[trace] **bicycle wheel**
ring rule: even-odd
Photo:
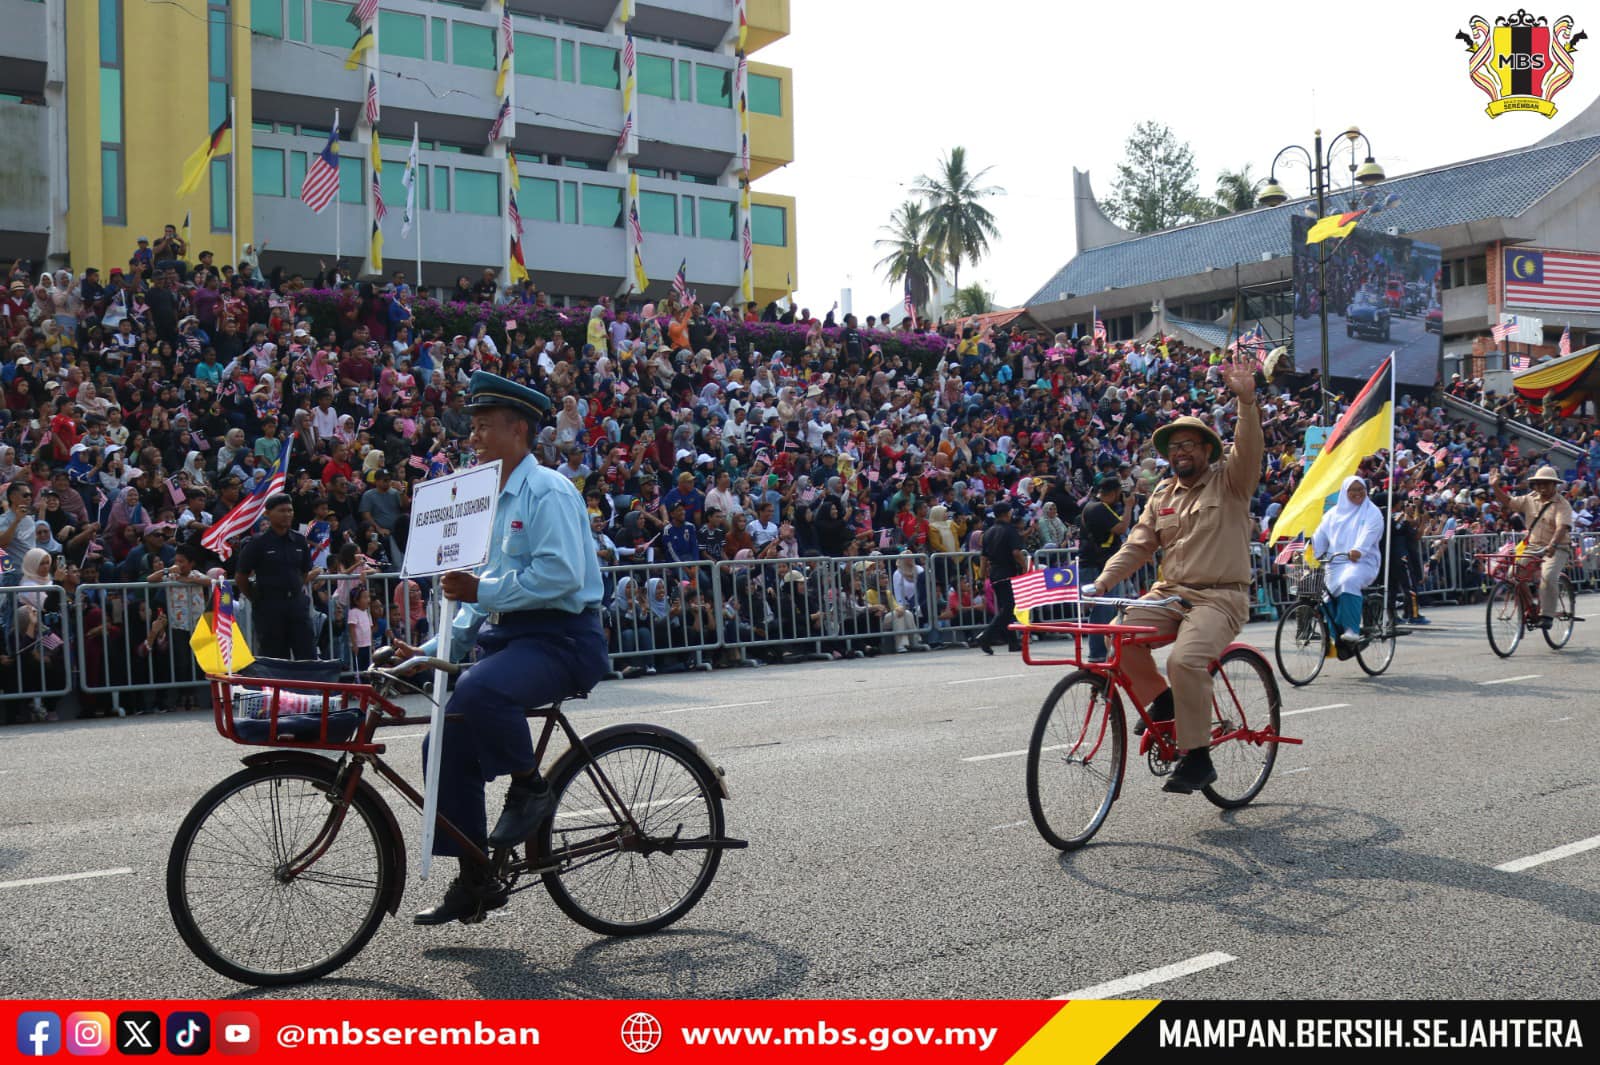
[[[605,935],[635,935],[657,931],[674,923],[690,910],[707,890],[720,863],[720,847],[673,847],[673,841],[692,842],[724,838],[722,792],[710,768],[692,747],[672,738],[642,731],[614,733],[588,746],[591,760],[574,759],[550,782],[557,800],[553,816],[540,830],[537,862],[571,848],[580,852],[543,875],[546,888],[562,911],[582,926]],[[597,780],[597,770],[622,797],[644,837],[629,839],[627,824],[611,811],[616,802]]]
[[[334,762],[323,769],[309,762],[248,767],[220,782],[197,802],[180,826],[172,846],[167,869],[167,901],[180,937],[203,963],[230,979],[261,986],[278,986],[316,979],[343,966],[365,946],[383,919],[390,887],[391,847],[379,798],[359,790],[325,852],[307,870],[288,880],[282,874],[283,865],[309,847],[327,823],[336,794]]]
[[[1367,597],[1363,603],[1365,645],[1360,647],[1356,655],[1359,666],[1367,675],[1378,676],[1385,672],[1393,662],[1396,648],[1395,623],[1392,607],[1386,607],[1381,597]]]
[[[1523,637],[1525,626],[1522,598],[1516,585],[1506,581],[1497,581],[1491,590],[1486,609],[1486,628],[1491,648],[1498,657],[1507,658],[1513,654]]]
[[[1551,629],[1543,631],[1544,638],[1550,648],[1558,650],[1565,646],[1570,639],[1575,626],[1576,607],[1574,586],[1566,575],[1562,575],[1559,579],[1557,598],[1557,609]]]
[[[1224,738],[1243,729],[1280,734],[1281,696],[1267,660],[1252,648],[1236,647],[1225,652],[1212,667],[1213,685],[1212,759],[1219,779],[1204,789],[1205,796],[1220,808],[1233,809],[1249,803],[1262,790],[1274,766],[1279,744],[1275,742],[1253,742],[1244,738]]]
[[[1326,659],[1327,645],[1327,625],[1319,604],[1302,598],[1282,614],[1276,635],[1274,650],[1279,670],[1288,682],[1297,687],[1307,685],[1318,676]]]
[[[1127,728],[1120,702],[1103,676],[1082,669],[1066,676],[1052,689],[1037,718],[1029,744],[1026,779],[1029,808],[1038,831],[1049,844],[1064,851],[1076,849],[1088,842],[1103,824],[1118,793],[1124,772],[1127,744]]]

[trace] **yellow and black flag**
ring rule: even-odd
[[[359,35],[353,45],[345,63],[345,70],[355,70],[360,65],[362,53],[375,45],[375,39],[372,27],[368,25]]]
[[[1307,233],[1306,245],[1315,244],[1327,239],[1345,237],[1355,228],[1360,218],[1367,214],[1367,209],[1332,215],[1321,218],[1311,226]]]
[[[208,137],[205,142],[185,160],[181,181],[176,193],[179,199],[185,198],[199,188],[211,161],[218,156],[230,154],[232,150],[232,117],[229,113]]]
[[[375,274],[381,274],[383,270],[382,250],[383,246],[383,238],[379,222],[375,219],[372,226],[370,254],[371,271]]]
[[[1345,478],[1355,472],[1362,460],[1384,448],[1392,448],[1394,407],[1394,357],[1392,353],[1368,382],[1328,437],[1321,450],[1273,526],[1271,535],[1273,541],[1302,536],[1308,540],[1318,527],[1324,513],[1336,496]]]

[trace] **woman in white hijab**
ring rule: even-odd
[[[1349,556],[1329,564],[1325,584],[1334,599],[1334,619],[1341,642],[1356,643],[1360,641],[1362,590],[1376,579],[1380,569],[1384,518],[1368,498],[1366,486],[1361,477],[1352,475],[1343,482],[1334,508],[1326,513],[1313,538],[1312,545],[1317,557],[1326,559],[1337,553]]]

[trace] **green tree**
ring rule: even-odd
[[[1110,199],[1099,205],[1109,218],[1126,228],[1138,233],[1149,233],[1179,225],[1211,213],[1202,209],[1193,154],[1187,143],[1179,141],[1168,126],[1152,121],[1138,123],[1125,144],[1125,160],[1119,164]]]
[[[994,309],[994,295],[979,283],[973,283],[956,291],[950,313],[957,318],[987,313]]]
[[[1002,188],[978,184],[991,169],[987,167],[975,173],[968,172],[964,146],[955,146],[941,161],[937,173],[917,178],[914,190],[928,201],[928,235],[932,244],[939,249],[941,261],[952,269],[954,286],[959,288],[959,272],[963,261],[975,264],[988,252],[990,241],[999,238],[993,214],[979,202],[1004,192]]]
[[[925,310],[942,262],[940,251],[929,239],[929,213],[922,203],[916,200],[907,200],[894,210],[888,225],[880,227],[889,236],[875,241],[875,246],[888,251],[877,264],[892,284],[909,286],[919,319],[926,317]]]

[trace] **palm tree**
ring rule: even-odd
[[[1252,176],[1250,164],[1246,164],[1237,171],[1224,170],[1218,175],[1215,193],[1215,207],[1219,215],[1228,215],[1251,209],[1256,205],[1256,190],[1257,180]]]
[[[943,266],[940,251],[930,242],[928,233],[929,213],[919,201],[907,200],[894,210],[889,225],[881,227],[890,236],[875,241],[875,247],[888,249],[888,253],[877,263],[892,284],[903,283],[909,288],[920,318],[926,307],[938,272]]]
[[[954,298],[952,312],[956,317],[967,317],[989,313],[994,307],[994,295],[979,283],[973,283],[956,291]]]
[[[940,249],[942,259],[952,268],[954,287],[959,289],[959,270],[963,260],[975,264],[987,253],[990,241],[999,237],[993,214],[978,201],[1004,192],[1002,188],[977,184],[992,169],[987,167],[975,173],[968,173],[964,147],[956,146],[942,160],[937,174],[920,176],[914,189],[928,200],[928,235],[931,242]]]

